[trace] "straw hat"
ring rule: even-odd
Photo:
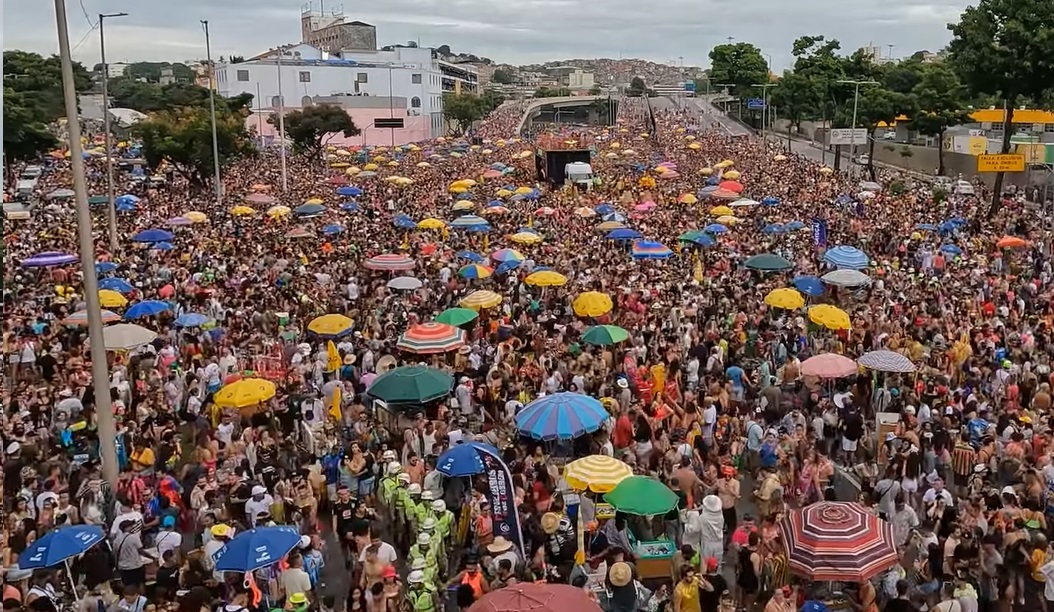
[[[497,554],[510,550],[513,546],[513,543],[502,536],[497,536],[491,544],[487,545],[487,550],[492,553]]]
[[[632,571],[629,565],[624,562],[617,562],[609,568],[608,578],[614,587],[623,587],[629,584],[632,580]]]
[[[561,516],[553,512],[546,512],[541,519],[541,524],[543,531],[547,534],[552,534],[556,532],[559,526]]]

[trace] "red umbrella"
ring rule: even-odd
[[[731,180],[722,181],[718,186],[719,189],[724,190],[731,191],[735,193],[740,193],[744,190],[744,186],[737,181]]]
[[[335,175],[328,178],[326,182],[333,185],[345,185],[347,181],[345,177],[341,175]]]
[[[789,567],[793,572],[814,581],[860,582],[868,580],[889,568],[899,560],[890,523],[880,519],[859,504],[843,502],[820,502],[793,511],[781,521],[780,527],[787,550]]]
[[[568,585],[539,583],[517,583],[484,595],[469,608],[468,612],[565,612],[569,610],[576,612],[600,612],[601,608],[587,596],[583,590]]]

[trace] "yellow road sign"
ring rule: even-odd
[[[977,172],[1021,172],[1025,170],[1025,156],[1020,154],[986,154],[977,156]]]

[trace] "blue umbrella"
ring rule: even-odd
[[[666,259],[672,256],[673,252],[660,242],[655,241],[639,240],[632,245],[631,250],[631,256],[635,259]]]
[[[174,249],[174,245],[169,242],[159,242],[151,245],[151,248],[155,250],[165,251],[169,251]]]
[[[607,239],[614,240],[632,240],[641,238],[642,236],[639,231],[629,228],[620,228],[611,231],[606,236]]]
[[[464,250],[460,251],[456,254],[458,258],[464,259],[472,263],[480,263],[484,261],[484,257],[476,253],[471,251]]]
[[[399,215],[394,218],[393,221],[394,226],[401,229],[414,229],[418,226],[411,218],[405,215]]]
[[[617,212],[612,212],[610,213],[604,214],[601,221],[608,222],[612,221],[622,223],[627,220],[626,216],[621,213]]]
[[[782,224],[778,223],[773,223],[766,226],[763,230],[764,233],[769,234],[779,234],[787,232],[787,227]]]
[[[939,249],[943,252],[950,254],[954,256],[960,256],[963,252],[961,248],[956,245],[952,244],[945,244]]]
[[[438,457],[436,468],[439,472],[449,477],[464,477],[471,476],[485,472],[486,468],[480,454],[480,450],[499,456],[498,450],[489,444],[471,441],[461,443],[451,448]]]
[[[123,294],[129,293],[135,290],[134,289],[133,285],[125,279],[113,277],[99,279],[98,286],[99,289],[116,291]]]
[[[775,206],[779,204],[779,199],[773,196],[767,196],[762,199],[760,203],[765,206]]]
[[[349,212],[359,212],[361,209],[360,205],[356,202],[352,201],[341,203],[340,208],[343,210]]]
[[[787,229],[792,231],[804,229],[807,227],[806,224],[800,221],[791,221],[785,226]]]
[[[526,195],[522,194],[514,194],[507,199],[511,202],[516,201],[521,201],[525,199],[526,199]],[[464,196],[468,194],[462,194]]]
[[[476,225],[464,227],[460,228],[468,233],[485,233],[490,231],[491,227],[488,223],[488,225]]]
[[[304,204],[294,209],[294,214],[301,217],[322,215],[326,210],[326,206],[319,204]]]
[[[536,200],[540,199],[542,194],[539,190],[535,189],[529,193],[525,194],[525,197],[530,200]]]
[[[718,176],[710,176],[706,182],[708,186],[712,186],[714,187],[718,186],[721,180]]]
[[[75,255],[54,251],[49,251],[36,254],[22,261],[21,265],[25,267],[48,267],[66,265],[78,262],[79,258]]]
[[[336,192],[338,195],[350,197],[357,197],[363,195],[363,190],[356,186],[345,186],[337,189]]]
[[[300,533],[293,528],[282,526],[261,527],[241,532],[214,554],[215,570],[223,572],[250,572],[277,563],[300,543]]]
[[[173,322],[176,327],[199,327],[208,323],[211,319],[207,316],[203,314],[190,312],[182,314]]]
[[[133,203],[125,202],[115,203],[115,208],[116,212],[126,213],[131,212],[135,212],[137,209],[137,205]]]
[[[915,230],[930,231],[938,231],[937,225],[930,223],[920,223],[915,226]]]
[[[106,538],[102,527],[95,525],[76,525],[61,527],[46,534],[19,555],[18,565],[20,569],[34,569],[52,567],[60,564],[87,551]]]
[[[326,224],[322,229],[323,234],[328,235],[336,235],[342,233],[345,229],[341,224]]]
[[[545,440],[572,439],[598,430],[610,417],[599,400],[579,393],[563,392],[541,397],[527,405],[515,418],[517,428],[521,434],[537,439]]]
[[[698,231],[692,231],[682,235],[679,239],[682,242],[686,242],[703,247],[710,247],[715,245],[716,241],[706,233]]]
[[[170,309],[167,303],[157,300],[146,300],[133,305],[128,309],[124,315],[126,319],[136,319],[151,316],[155,316]]]
[[[148,229],[140,232],[133,236],[132,241],[142,243],[152,243],[170,241],[174,239],[174,234],[168,231],[161,229]]]
[[[823,258],[824,262],[831,264],[840,269],[849,269],[858,270],[867,268],[869,264],[870,258],[862,251],[856,247],[840,245],[826,251]]]
[[[712,234],[722,234],[728,232],[728,228],[724,225],[719,223],[714,223],[706,226],[702,229],[707,233]]]
[[[945,221],[938,226],[938,231],[943,234],[953,233],[959,226],[951,221]]]
[[[499,162],[495,162],[490,165],[490,168],[493,169],[498,170],[502,170],[506,167],[504,163]]]
[[[453,227],[464,228],[479,226],[487,226],[490,224],[484,219],[476,215],[465,215],[454,220],[449,224]]]
[[[500,200],[495,199],[495,200],[490,201],[487,203],[487,207],[490,208],[500,206],[504,206],[504,202]]]
[[[604,203],[599,205],[594,209],[597,214],[604,215],[614,212],[616,210],[614,206],[608,203]]]
[[[108,261],[98,262],[95,264],[97,274],[105,274],[114,271],[119,267],[117,263],[112,262]]]
[[[697,195],[700,197],[707,197],[718,189],[715,183],[710,185],[702,188],[697,191]]]
[[[495,268],[495,274],[506,274],[516,269],[520,266],[522,262],[514,259],[510,259],[503,262]]]
[[[824,287],[820,278],[815,276],[806,275],[796,277],[792,280],[792,284],[796,289],[805,294],[814,297],[823,295],[824,291]]]
[[[141,199],[136,196],[129,194],[124,194],[114,199],[115,206],[119,206],[123,204],[127,205],[129,204],[133,206],[139,203]]]

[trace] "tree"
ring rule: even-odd
[[[209,103],[209,89],[190,83],[176,83],[165,85],[134,80],[126,76],[110,81],[108,88],[112,106],[116,108],[129,108],[145,113],[174,109],[191,106],[207,108]],[[218,108],[222,107],[232,112],[239,112],[251,109],[253,94],[244,93],[230,98],[216,96],[215,101]]]
[[[768,102],[777,109],[781,117],[788,121],[788,142],[793,128],[800,132],[802,121],[811,117],[814,113],[824,102],[824,88],[818,80],[792,71],[785,71],[777,87],[773,88]]]
[[[129,65],[126,70],[124,76],[135,80],[142,79],[148,82],[157,83],[161,80],[162,68],[171,68],[173,78],[178,82],[193,82],[196,76],[193,69],[182,63],[156,62],[136,62]],[[102,64],[96,64],[93,72],[101,72]]]
[[[207,108],[192,106],[179,109],[156,112],[148,119],[136,124],[132,130],[142,141],[143,156],[152,171],[166,161],[195,188],[202,189],[210,183],[213,173],[214,163],[210,114]],[[220,166],[225,167],[234,161],[255,152],[251,143],[243,114],[230,112],[217,107],[216,126]]]
[[[1049,0],[979,0],[977,4],[966,8],[958,22],[948,26],[953,36],[948,48],[951,65],[965,86],[975,93],[999,95],[1004,101],[1006,112],[1004,117],[1002,153],[1010,153],[1014,109],[1020,98],[1045,99],[1054,81],[1054,3]],[[996,175],[988,217],[992,217],[999,211],[1004,172]]]
[[[488,113],[484,98],[468,93],[457,94],[449,93],[443,95],[443,107],[444,117],[453,124],[453,135],[463,135],[473,123],[483,118]]]
[[[646,85],[643,79],[640,76],[636,76],[632,79],[626,94],[631,97],[640,97],[646,93]]]
[[[30,161],[38,158],[41,154],[58,146],[59,141],[48,129],[40,112],[40,108],[30,103],[26,95],[5,87],[3,97],[3,123],[4,127],[3,144],[6,165],[5,172],[10,181],[12,177],[12,166],[17,161]]]
[[[792,53],[795,58],[794,74],[811,79],[821,91],[821,101],[817,108],[805,118],[819,119],[825,123],[837,114],[837,102],[838,80],[844,77],[843,60],[837,53],[840,48],[840,42],[835,39],[828,40],[823,36],[804,36],[795,40],[792,47]],[[836,165],[840,158],[836,158]]]
[[[26,95],[25,103],[33,109],[34,114],[44,123],[49,123],[65,115],[60,58],[56,56],[45,58],[38,54],[17,50],[3,52],[3,81],[5,92],[9,89]],[[80,63],[74,62],[74,78],[76,91],[81,92],[89,90],[92,85],[91,77]]]
[[[284,121],[286,135],[292,143],[295,152],[306,154],[309,158],[321,159],[321,152],[326,143],[337,133],[341,133],[346,137],[356,136],[361,132],[344,109],[337,106],[324,104],[309,106],[286,113]],[[279,116],[273,113],[268,119],[268,123],[274,126],[279,126]]]
[[[747,90],[753,85],[769,82],[769,73],[768,64],[758,48],[749,43],[735,43],[715,46],[708,55],[711,61],[710,76],[711,80],[718,83],[726,83],[735,85],[731,89],[732,95],[739,95]]]
[[[912,93],[922,78],[923,72],[927,65],[919,61],[909,58],[887,67],[884,71],[882,78],[882,83],[886,88],[899,93],[908,94]]]
[[[514,75],[510,71],[503,69],[496,69],[492,76],[492,81],[499,84],[510,84],[514,83],[515,79]]]
[[[856,126],[864,127],[869,135],[872,136],[880,123],[892,124],[900,114],[913,114],[913,100],[911,96],[892,91],[876,85],[877,86],[861,86],[856,112]],[[874,166],[874,150],[875,142],[874,137],[868,137],[868,155],[867,168],[872,181],[876,178]],[[845,108],[842,120],[843,124],[851,125],[852,107]]]
[[[923,134],[936,137],[938,144],[938,175],[944,175],[943,140],[946,129],[969,122],[970,118],[966,106],[964,88],[954,72],[948,67],[942,64],[932,64],[925,67],[921,74],[921,78],[912,91],[918,110],[911,122],[912,128]]]

